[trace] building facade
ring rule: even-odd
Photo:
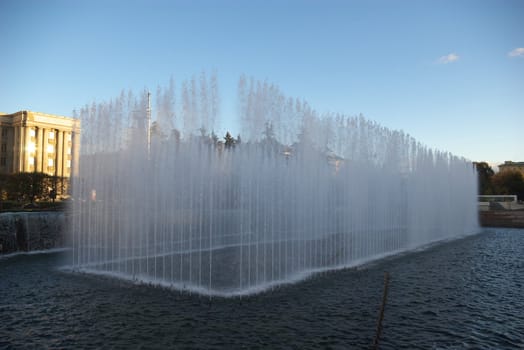
[[[524,162],[519,162],[505,161],[504,164],[499,165],[499,171],[506,171],[511,170],[520,172],[524,177]]]
[[[21,111],[11,114],[0,114],[0,173],[9,174],[23,172],[41,172],[53,176],[69,178],[78,172],[78,161],[81,125],[79,120],[67,117],[29,111]]]

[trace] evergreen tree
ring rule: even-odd
[[[227,132],[224,138],[225,142],[225,147],[227,148],[231,148],[235,146],[235,139],[233,138],[229,132]]]

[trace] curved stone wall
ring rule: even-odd
[[[65,220],[65,216],[63,212],[9,212],[0,214],[0,253],[9,253],[17,251],[27,251],[47,249],[63,247],[65,242],[64,236]]]

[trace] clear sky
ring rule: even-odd
[[[427,0],[406,1],[308,0],[162,1],[112,0],[0,0],[0,111],[10,113],[23,109],[70,116],[72,111],[94,101],[103,101],[117,96],[123,88],[138,91],[167,85],[171,76],[179,82],[203,71],[217,71],[220,82],[223,128],[236,131],[234,120],[237,81],[241,73],[276,84],[286,95],[302,98],[320,112],[338,112],[350,115],[360,114],[392,129],[402,129],[426,145],[474,160],[498,164],[505,160],[524,161],[524,1],[495,0],[491,1]]]

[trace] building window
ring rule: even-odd
[[[8,128],[4,127],[2,129],[2,135],[3,137],[7,136],[7,129]]]
[[[71,167],[71,160],[67,160],[66,163],[66,167],[69,168]]]
[[[48,144],[50,145],[47,145],[47,153],[54,153],[54,146],[52,144]]]
[[[34,157],[29,157],[28,162],[30,166],[33,166],[35,162],[34,161]]]
[[[54,160],[51,158],[49,158],[48,161],[48,167],[53,167],[54,165]]]
[[[70,155],[71,155],[71,149],[69,146],[67,149],[67,154]]]
[[[6,157],[1,157],[0,160],[0,166],[6,166]]]
[[[50,131],[49,134],[48,138],[51,140],[54,140],[55,136],[55,135],[54,131]]]
[[[27,149],[30,153],[34,153],[36,150],[36,146],[34,142],[30,142],[28,145]]]
[[[7,147],[6,143],[2,143],[1,146],[1,152],[4,153],[6,152],[7,148]]]
[[[30,137],[35,137],[36,135],[35,129],[30,129],[29,133]]]
[[[72,141],[72,137],[71,133],[68,133],[67,136],[67,141],[70,141],[68,142]]]

